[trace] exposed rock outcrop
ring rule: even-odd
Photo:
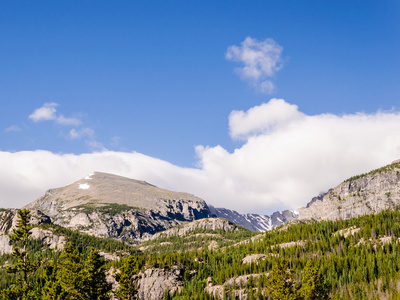
[[[213,281],[210,276],[207,281],[207,285],[204,291],[216,299],[223,299],[225,295],[228,298],[233,295],[234,299],[242,300],[246,300],[248,291],[245,287],[247,283],[250,279],[254,280],[256,282],[263,276],[268,276],[268,272],[263,274],[254,274],[244,275],[232,278],[227,280],[224,284],[220,285],[213,285]],[[257,295],[258,291],[258,288],[253,288],[253,295]],[[260,292],[265,296],[265,290],[261,290]],[[223,294],[225,291],[226,295]]]
[[[8,234],[10,234],[15,226],[17,219],[17,209],[4,209],[0,211],[0,254],[8,254],[12,253],[12,248]],[[50,231],[45,231],[36,227],[31,230],[31,234],[30,238],[35,239],[40,239],[47,244],[51,248],[59,247],[61,250],[65,242],[65,238],[56,236]],[[50,218],[38,210],[31,211],[31,216],[30,223],[33,225],[46,224],[50,223]]]
[[[396,162],[392,164],[377,170],[351,178],[342,183],[318,199],[314,199],[305,207],[297,210],[299,220],[308,219],[323,219],[328,220],[343,219],[347,219],[363,215],[377,213],[386,209],[392,209],[400,205],[400,163]]]
[[[237,226],[226,219],[220,218],[206,218],[208,219],[203,219],[180,225],[162,232],[160,232],[151,237],[154,238],[176,236],[183,236],[198,229],[207,230],[221,230],[231,232],[239,229]]]
[[[164,294],[167,289],[172,295],[179,290],[183,283],[182,274],[183,276],[183,270],[175,266],[169,270],[156,268],[151,268],[139,273],[138,275],[134,276],[133,281],[136,282],[136,285],[138,293],[137,295],[139,300],[156,300],[163,299]]]
[[[252,254],[247,256],[242,259],[242,264],[249,264],[253,263],[253,262],[258,264],[259,261],[265,260],[267,256],[264,254]]]
[[[66,243],[66,240],[64,236],[60,236],[55,234],[50,230],[43,230],[45,229],[35,227],[31,229],[31,236],[29,236],[33,239],[36,239],[41,241],[45,244],[51,249],[55,249],[60,251],[63,250]]]

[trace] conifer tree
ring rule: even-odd
[[[33,297],[34,292],[32,289],[32,285],[29,281],[29,277],[38,267],[38,263],[32,262],[28,256],[28,242],[32,227],[30,223],[30,211],[27,209],[20,209],[17,214],[18,218],[15,227],[9,237],[13,245],[13,251],[12,255],[18,260],[13,266],[7,266],[7,272],[11,274],[15,274],[16,278],[14,285],[2,292],[4,298],[9,299],[29,299]]]
[[[83,282],[82,291],[82,299],[89,300],[107,300],[111,298],[110,294],[111,290],[111,285],[106,280],[106,275],[105,264],[104,259],[100,256],[96,250],[92,248],[85,263],[84,267],[82,271]]]
[[[316,266],[315,267],[310,259],[303,270],[301,278],[302,284],[300,291],[301,298],[305,300],[322,300],[329,299],[328,293],[326,288],[324,284],[324,280],[321,274],[318,270]]]
[[[119,284],[119,287],[114,293],[118,300],[131,300],[135,299],[135,295],[137,294],[134,284],[132,280],[133,275],[134,275],[139,271],[137,266],[135,257],[131,256],[124,258],[118,273],[114,276]]]
[[[57,278],[57,273],[58,269],[54,263],[52,263],[44,269],[44,274],[45,284],[43,288],[42,289],[42,299],[45,300],[59,300],[63,294],[62,288],[60,282]]]
[[[297,292],[297,287],[294,280],[292,273],[288,268],[288,262],[285,260],[279,260],[269,275],[268,280],[268,285],[267,290],[270,297],[274,300],[294,300],[298,299]]]
[[[59,297],[66,300],[73,300],[82,299],[82,292],[83,280],[81,272],[83,268],[81,261],[81,255],[77,251],[73,243],[69,242],[62,253],[58,262],[57,278],[61,287],[62,291]]]

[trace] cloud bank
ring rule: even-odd
[[[230,132],[232,138],[243,140],[243,145],[231,153],[222,147],[196,146],[199,168],[182,168],[161,160],[135,152],[119,152],[107,151],[76,155],[72,154],[57,154],[42,150],[11,153],[7,152],[0,152],[2,167],[0,171],[0,207],[19,207],[32,201],[43,194],[46,189],[63,186],[82,178],[94,171],[108,172],[137,179],[144,180],[161,187],[173,190],[189,192],[201,197],[214,206],[230,208],[244,212],[267,213],[279,209],[293,209],[305,205],[312,197],[337,185],[350,176],[365,172],[384,165],[400,157],[400,113],[395,111],[338,115],[329,114],[307,115],[299,111],[298,107],[281,99],[274,99],[245,111],[233,111],[229,116]]]
[[[271,93],[275,90],[275,86],[269,78],[273,77],[275,73],[282,68],[282,60],[281,56],[283,48],[272,39],[267,39],[262,42],[248,36],[244,41],[241,42],[240,46],[233,45],[228,47],[225,57],[229,60],[241,63],[243,67],[237,67],[235,70],[242,79],[248,81],[260,91],[264,93]]]

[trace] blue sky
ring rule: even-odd
[[[389,128],[396,128],[400,96],[400,5],[397,1],[13,1],[1,1],[0,6],[0,95],[2,106],[0,113],[0,150],[6,157],[25,153],[30,160],[34,151],[43,150],[53,155],[78,155],[98,153],[138,153],[184,170],[207,172],[207,181],[217,174],[230,174],[232,165],[227,162],[215,169],[209,166],[203,150],[216,150],[218,146],[230,155],[245,150],[251,141],[249,132],[270,136],[276,124],[288,119],[287,115],[269,122],[272,112],[293,111],[292,116],[298,117],[297,111],[306,116],[356,116],[361,113],[370,119],[383,112],[396,120]],[[346,170],[337,170],[332,178],[307,190],[307,196],[319,192],[354,172],[364,171],[395,158],[400,158],[396,137],[394,143],[368,153]],[[244,53],[246,37],[257,47],[270,46],[279,52],[271,71],[262,71],[260,75],[246,75],[242,68],[246,66],[244,56],[229,58],[227,54],[231,46]],[[113,169],[103,165],[98,168],[133,177],[142,176],[167,188],[180,189],[198,194],[213,203],[230,206],[228,201],[219,203],[217,198],[230,198],[224,194],[214,198],[203,191],[208,186],[181,185],[168,173],[161,179],[125,166],[118,168],[112,162]],[[17,198],[20,203],[28,203],[53,184],[65,185],[88,170],[89,166],[78,172],[73,168],[54,182],[44,180],[29,187],[32,182],[8,184],[14,188],[30,190]],[[271,195],[264,191],[257,194],[260,199],[249,211],[289,207],[304,204],[305,200],[283,200],[287,195],[281,194]],[[250,112],[252,108],[260,112],[246,128],[232,123],[232,111]],[[316,170],[327,170],[339,160],[348,164],[354,157],[346,154],[332,154],[329,163],[322,162],[315,165]],[[14,192],[11,188],[0,199],[7,206]],[[43,177],[59,172],[54,165]],[[15,163],[10,166],[26,174],[23,168]],[[365,150],[365,143],[355,139],[359,148]],[[266,106],[272,98],[285,99]],[[36,159],[31,169],[42,169]],[[261,89],[262,82],[268,82],[270,89]],[[264,162],[262,169],[269,169],[272,162]],[[35,111],[48,114],[34,118]],[[234,202],[231,207],[247,210]],[[378,135],[388,131],[384,125]],[[266,149],[260,156],[272,154]],[[13,178],[7,172],[3,178]],[[245,122],[243,116],[235,120]],[[234,179],[229,184],[237,185]]]

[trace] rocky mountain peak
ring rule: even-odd
[[[38,210],[50,217],[53,223],[74,229],[78,229],[86,233],[104,237],[112,236],[137,241],[184,222],[209,217],[208,206],[204,200],[191,194],[171,191],[159,188],[146,182],[106,173],[95,172],[67,186],[49,190],[41,197],[25,207],[34,210]]]
[[[165,190],[157,187],[144,181],[141,181],[107,173],[95,172],[71,184],[64,187],[49,190],[41,198],[26,206],[29,208],[46,207],[45,211],[50,211],[60,209],[68,209],[84,205],[97,206],[102,206],[111,204],[124,205],[149,210],[153,209],[158,210],[162,207],[166,207],[172,202],[182,200],[198,203],[205,203],[204,200],[187,193],[182,193]]]

